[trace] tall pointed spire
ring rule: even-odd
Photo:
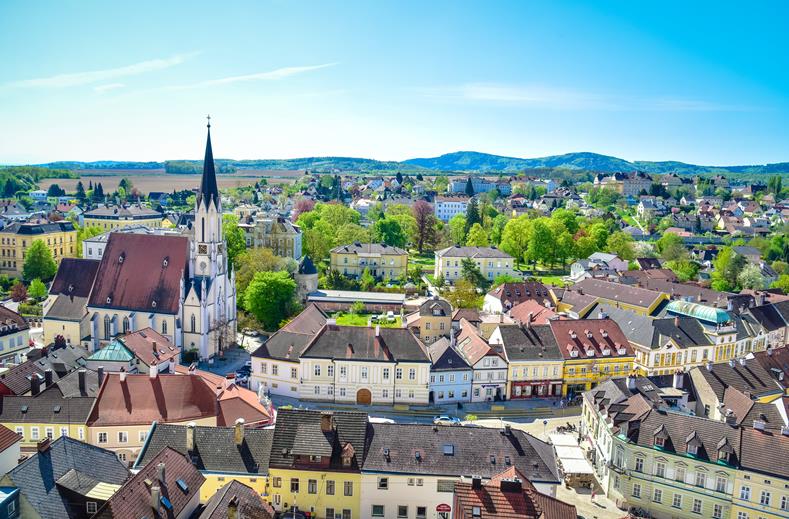
[[[217,208],[219,205],[219,195],[216,178],[215,168],[211,143],[210,130],[210,114],[207,118],[207,138],[204,162],[203,171],[201,181],[200,190],[198,196],[198,205],[204,201],[207,208],[213,200]]]

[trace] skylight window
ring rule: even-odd
[[[443,454],[449,456],[453,456],[454,454],[454,445],[450,444],[447,444],[443,445]]]
[[[185,493],[188,493],[189,489],[188,490],[188,486],[184,480],[180,479],[178,479],[177,481],[176,479],[176,484],[181,491]]]

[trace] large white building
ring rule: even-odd
[[[435,216],[440,220],[447,223],[452,217],[458,214],[466,214],[469,198],[461,196],[436,196],[434,203]]]

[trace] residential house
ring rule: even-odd
[[[265,216],[258,214],[250,224],[239,225],[245,232],[246,243],[248,248],[270,248],[276,256],[298,260],[302,257],[302,233],[300,228],[289,220],[280,216]]]
[[[101,506],[93,517],[97,519],[129,519],[149,516],[176,519],[189,519],[198,508],[201,488],[205,478],[192,463],[189,458],[166,446],[145,466],[120,486],[105,503]]]
[[[452,307],[447,301],[434,296],[420,305],[417,311],[405,316],[406,327],[410,329],[423,343],[429,344],[437,340],[442,337],[449,337],[451,326]]]
[[[370,424],[370,443],[362,468],[361,517],[402,518],[455,518],[459,511],[453,503],[452,495],[456,486],[474,476],[488,482],[502,471],[514,467],[529,476],[532,484],[541,493],[550,496],[555,495],[559,479],[555,455],[551,446],[520,430],[507,427],[503,429],[434,426],[421,424],[375,424]]]
[[[499,326],[489,339],[490,345],[501,345],[508,368],[506,399],[560,397],[562,393],[563,367],[564,359],[549,324],[534,324],[528,321],[521,326]]]
[[[97,227],[103,230],[111,230],[132,225],[144,225],[151,228],[157,228],[162,226],[163,215],[160,212],[149,208],[137,203],[133,204],[100,206],[95,209],[85,212],[83,216],[84,220],[84,225],[90,227]]]
[[[507,388],[507,363],[506,358],[500,345],[490,345],[480,334],[479,330],[465,319],[461,319],[457,340],[457,351],[462,355],[466,362],[473,370],[471,402],[497,401],[506,398]]]
[[[87,304],[99,265],[99,261],[87,259],[64,258],[59,265],[57,273],[50,288],[48,297],[43,304],[43,340],[45,344],[52,344],[57,336],[62,336],[68,345],[80,345],[83,339],[90,335],[90,323]]]
[[[549,323],[564,360],[564,376],[563,395],[573,396],[593,388],[602,381],[614,376],[624,375],[633,369],[635,355],[625,335],[614,320],[605,319],[554,320]]]
[[[612,306],[628,309],[644,315],[656,315],[669,299],[668,294],[599,279],[587,278],[569,288],[564,291],[564,298],[557,305],[559,313],[565,310],[564,300],[567,296],[567,292],[575,292],[582,296],[590,296],[598,302],[606,303]]]
[[[165,337],[149,327],[114,338],[109,344],[92,354],[87,360],[87,367],[96,370],[102,365],[107,371],[118,371],[122,368],[128,373],[148,373],[152,367],[160,372],[172,372],[171,363],[180,363],[181,352]]]
[[[737,354],[737,323],[727,311],[717,308],[690,302],[676,300],[670,302],[665,308],[667,316],[675,317],[680,316],[693,317],[703,328],[705,334],[714,345],[714,356],[709,359],[715,362],[722,362],[735,358]]]
[[[0,479],[0,486],[17,488],[19,492],[19,517],[37,519],[81,519],[91,517],[106,500],[110,498],[130,476],[128,469],[121,463],[113,452],[90,445],[68,437],[61,437],[54,441],[42,440],[35,453]]]
[[[258,519],[274,519],[275,513],[274,509],[261,497],[262,493],[234,479],[222,487],[212,496],[201,510],[196,519],[223,519],[237,517],[248,517]]]
[[[339,326],[330,318],[300,355],[301,377],[299,387],[300,399],[367,405],[374,404],[427,404],[429,396],[430,359],[424,346],[407,328]]]
[[[576,282],[589,277],[597,278],[616,277],[621,272],[628,270],[628,262],[620,258],[615,254],[595,252],[586,259],[580,259],[571,264],[570,269],[570,279]]]
[[[12,367],[0,374],[0,395],[23,395],[30,394],[32,390],[37,392],[49,387],[60,379],[86,365],[85,358],[86,354],[84,350],[67,345],[61,348],[50,347],[42,349],[31,349],[27,355],[28,360],[20,365]],[[34,383],[34,379],[39,383],[37,387]]]
[[[739,466],[735,476],[731,513],[732,518],[747,518],[754,517],[768,519],[782,519],[789,516],[789,471],[785,461],[789,455],[789,429],[780,432],[752,427],[741,427]]]
[[[455,245],[435,252],[435,258],[434,277],[438,278],[440,275],[446,282],[453,283],[463,275],[462,263],[464,259],[471,259],[479,269],[483,277],[491,282],[499,275],[515,276],[515,258],[495,247],[476,247]]]
[[[20,434],[4,426],[0,426],[0,477],[9,472],[18,465],[21,455],[21,444],[22,438]],[[2,506],[0,503],[0,513],[2,513]]]
[[[335,247],[330,252],[330,268],[339,272],[346,276],[357,278],[361,277],[365,270],[369,270],[372,276],[379,279],[398,279],[407,272],[408,253],[403,249],[384,244],[356,242],[352,244]]]
[[[7,364],[18,364],[22,362],[26,359],[26,353],[30,346],[30,327],[26,319],[16,312],[4,306],[0,305],[0,366],[4,366]]]
[[[510,283],[504,283],[492,289],[485,295],[483,305],[483,311],[489,313],[506,313],[513,307],[523,302],[531,300],[543,304],[550,303],[550,299],[547,287],[539,281],[527,281],[526,282]]]
[[[544,306],[533,300],[528,300],[514,306],[509,312],[509,317],[519,324],[524,325],[528,323],[537,324],[547,324],[549,320],[559,318],[559,315],[550,308]]]
[[[0,272],[10,276],[21,277],[25,258],[29,249],[35,241],[40,241],[46,245],[57,264],[64,258],[77,257],[77,232],[72,222],[66,220],[52,223],[25,223],[15,222],[0,230]]]
[[[452,330],[452,339],[443,337],[432,343],[427,348],[431,363],[429,393],[429,403],[438,404],[470,401],[472,392],[471,383],[473,375],[473,371],[464,358],[456,349],[454,341],[454,330]]]
[[[269,466],[271,504],[277,512],[296,510],[310,514],[320,519],[333,518],[349,519],[367,517],[360,508],[361,494],[361,469],[368,450],[368,418],[366,413],[353,412],[280,409],[274,431]]]

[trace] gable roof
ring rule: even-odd
[[[634,352],[627,338],[615,321],[611,319],[581,319],[577,320],[554,320],[549,323],[558,344],[561,352],[565,359],[603,357],[633,356]],[[572,351],[577,352],[577,356],[573,357]],[[624,350],[621,355],[618,350]],[[608,350],[608,355],[604,354]]]
[[[379,255],[407,255],[407,251],[401,248],[388,245],[384,243],[364,243],[357,242],[347,245],[341,245],[331,249],[330,253],[346,254]]]
[[[59,264],[57,273],[53,281],[49,291],[50,295],[57,294],[61,294],[74,297],[87,298],[90,294],[100,262],[99,260],[75,258],[63,258]]]
[[[529,327],[513,326],[502,326],[498,327],[503,343],[503,348],[508,362],[519,361],[544,360],[563,360],[563,356],[549,325],[534,325]]]
[[[8,428],[0,424],[0,453],[4,451],[15,444],[22,441],[22,436]]]
[[[6,423],[57,424],[85,424],[95,401],[94,397],[83,397],[63,398],[58,392],[46,392],[36,396],[4,396],[0,402],[0,422]]]
[[[113,485],[122,485],[130,475],[128,470],[114,452],[97,447],[63,436],[52,442],[44,452],[37,452],[8,473],[8,477],[30,504],[42,517],[57,518],[83,517],[83,509],[69,506],[68,495],[61,492],[62,487],[55,483],[70,471],[75,470],[92,479]]]
[[[463,246],[455,245],[435,252],[436,257],[443,258],[493,258],[512,259],[512,256],[494,246],[485,247],[467,246]]]
[[[147,374],[126,374],[125,381],[121,382],[119,373],[106,374],[88,421],[89,426],[148,424],[154,422],[182,422],[217,416],[217,403],[215,393],[201,377],[192,375],[159,374],[153,379]]]
[[[274,334],[252,353],[252,357],[267,358],[297,362],[303,351],[310,343],[313,338],[322,328],[326,324],[327,316],[315,303],[309,303],[303,311]]]
[[[479,331],[470,323],[465,318],[461,318],[460,323],[460,328],[456,341],[457,349],[464,357],[470,366],[474,366],[483,358],[487,356],[497,356],[504,359],[503,354],[496,348],[490,345],[479,335]]]
[[[141,467],[150,463],[160,451],[169,447],[190,458],[199,470],[217,473],[268,475],[269,462],[274,431],[269,429],[244,428],[244,439],[240,446],[235,443],[235,427],[194,426],[194,449],[190,451],[187,445],[187,434],[188,426],[170,424],[154,423],[145,446],[138,457],[135,467]]]
[[[765,368],[755,359],[740,359],[740,361],[734,361],[730,363],[718,363],[713,365],[711,370],[704,367],[695,367],[691,369],[691,374],[696,374],[709,385],[719,402],[723,402],[726,388],[732,387],[741,392],[757,397],[765,395],[782,393],[783,389]]]
[[[116,341],[121,343],[135,356],[148,366],[165,362],[178,358],[180,351],[169,339],[149,327],[142,329],[117,338]]]
[[[512,307],[509,312],[511,318],[524,324],[531,319],[531,324],[546,324],[549,320],[557,315],[554,311],[546,307],[534,300],[526,300]]]
[[[31,387],[31,375],[37,374],[41,377],[42,383],[41,389],[44,389],[44,374],[47,369],[51,369],[53,373],[53,381],[56,381],[77,369],[85,367],[86,363],[84,349],[68,345],[62,348],[51,348],[41,351],[42,356],[34,360],[29,360],[17,366],[13,367],[4,373],[0,374],[0,383],[7,387],[13,394],[20,395],[30,392]],[[29,358],[34,355],[28,353]]]
[[[390,362],[429,362],[429,358],[423,345],[413,334],[410,330],[405,328],[365,327],[332,325],[326,324],[302,353],[301,358],[327,358],[343,360],[360,360]]]
[[[431,371],[441,371],[464,370],[471,369],[466,361],[451,344],[450,338],[442,337],[426,347],[432,364]]]
[[[155,517],[178,517],[188,507],[194,496],[198,495],[205,478],[185,456],[170,448],[165,448],[146,466],[122,485],[104,505],[100,507],[94,517],[98,519],[138,519],[151,514]],[[153,486],[160,487],[160,499],[155,511],[153,510],[151,492]],[[158,466],[164,464],[164,480],[159,480]]]
[[[572,291],[579,292],[610,301],[615,301],[637,307],[643,308],[647,308],[655,304],[664,295],[659,292],[593,278],[587,278],[572,286]]]
[[[188,273],[188,238],[184,236],[133,234],[122,233],[111,233],[105,249],[88,303],[88,307],[175,314],[179,311],[181,288],[181,282]]]
[[[217,426],[229,426],[234,424],[238,418],[243,418],[247,425],[259,426],[269,424],[272,420],[271,412],[260,402],[256,393],[250,390],[231,383],[222,389],[217,398],[219,408],[217,416]]]
[[[209,500],[197,519],[226,519],[233,516],[229,513],[230,504],[236,508],[238,517],[253,519],[274,519],[275,510],[253,489],[236,480],[231,480],[216,492]]]
[[[532,300],[542,302],[549,297],[548,289],[543,283],[535,281],[527,281],[529,282],[505,283],[491,290],[486,294],[500,301],[503,305],[508,302],[510,307],[526,301]]]

